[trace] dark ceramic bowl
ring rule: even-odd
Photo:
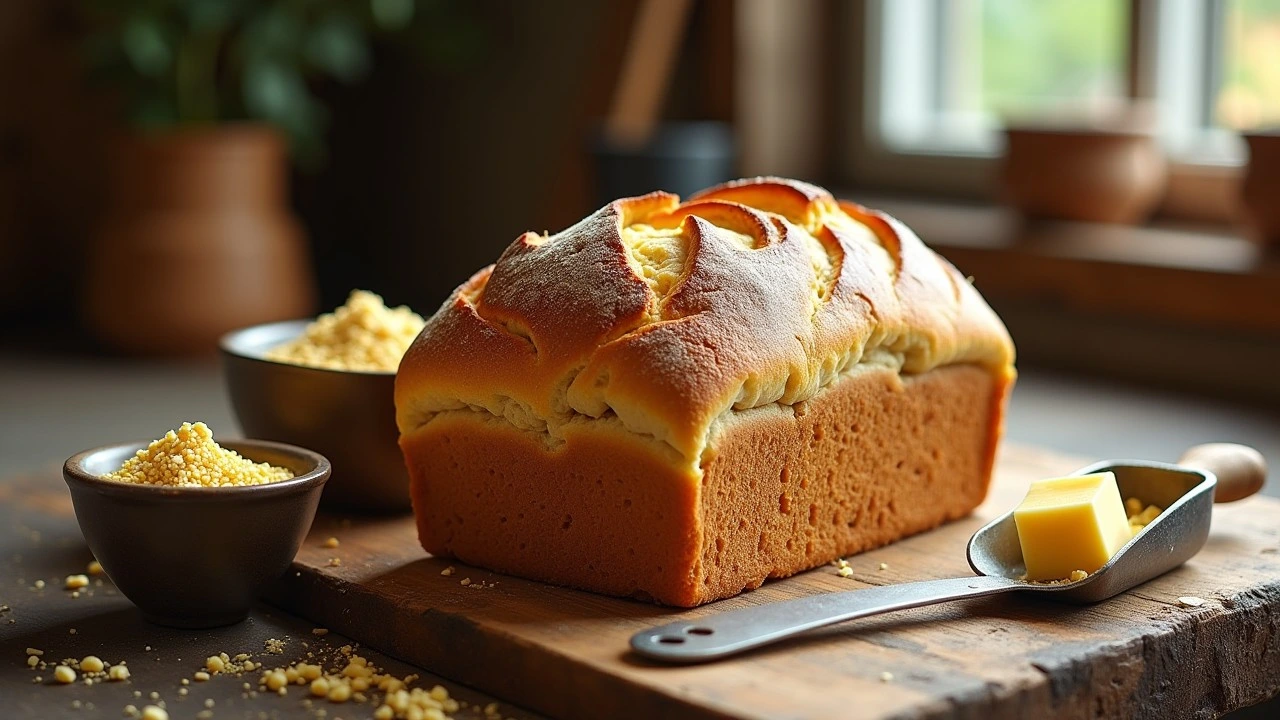
[[[241,440],[220,443],[249,459],[288,468],[296,474],[293,479],[260,485],[229,487],[170,487],[134,484],[102,478],[149,443],[133,442],[86,451],[67,459],[63,471],[81,530],[92,552],[116,586],[155,624],[186,628],[209,628],[243,620],[259,590],[285,572],[310,528],[323,488],[331,471],[329,460],[309,450],[267,441]]]
[[[309,321],[301,320],[258,325],[229,333],[222,338],[221,347],[228,393],[244,435],[311,447],[331,459],[336,473],[327,487],[322,500],[325,508],[369,512],[404,512],[410,510],[409,481],[398,441],[394,401],[394,372],[345,371],[301,366],[264,359],[266,351],[301,334]]]

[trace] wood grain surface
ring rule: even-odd
[[[812,593],[970,574],[965,558],[966,539],[984,522],[1017,502],[1031,479],[1070,472],[1082,461],[1010,445],[1002,453],[992,494],[975,515],[945,527],[850,559],[855,575],[844,579],[827,566],[703,608],[681,611],[521,580],[430,557],[418,547],[410,518],[346,519],[321,517],[290,572],[272,592],[273,601],[388,653],[555,717],[572,718],[936,718],[1210,717],[1262,701],[1280,690],[1280,501],[1259,497],[1216,509],[1211,538],[1193,562],[1127,593],[1095,606],[1068,605],[1037,596],[1004,596],[907,611],[830,628],[751,654],[703,666],[669,667],[643,661],[626,650],[630,634],[655,624]],[[1200,607],[1183,607],[1180,595],[1205,598]],[[322,546],[330,535],[341,540],[336,550]]]
[[[92,556],[80,532],[59,466],[52,464],[37,471],[0,477],[0,720],[91,720],[128,717],[123,708],[164,701],[172,720],[189,720],[210,709],[204,703],[213,702],[212,717],[221,720],[353,720],[372,718],[376,703],[332,703],[314,700],[307,688],[293,686],[283,695],[245,691],[244,682],[257,682],[259,673],[214,675],[208,682],[190,682],[209,655],[246,653],[273,668],[308,659],[308,652],[328,657],[353,640],[333,631],[320,638],[312,633],[314,624],[268,605],[256,604],[245,621],[226,627],[203,630],[170,629],[149,624],[106,576],[93,577],[77,598],[63,588],[66,575],[84,572]],[[428,688],[442,682],[465,707],[453,715],[456,720],[494,720],[484,709],[495,703],[497,712],[506,720],[534,720],[536,716],[492,697],[452,683],[364,646],[359,654],[398,677],[420,673],[416,686]],[[95,655],[111,664],[126,662],[132,674],[127,681],[61,685],[52,678],[53,666],[31,668],[26,663],[29,646],[44,650],[44,661]],[[266,648],[268,638],[284,643],[278,654]]]

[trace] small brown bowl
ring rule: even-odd
[[[1249,147],[1249,159],[1241,187],[1240,207],[1249,236],[1263,248],[1273,252],[1280,249],[1280,202],[1276,202],[1280,194],[1280,128],[1272,131],[1248,133],[1243,136]]]
[[[259,485],[228,487],[173,487],[135,484],[102,478],[149,443],[125,443],[82,452],[66,460],[63,470],[81,530],[93,554],[122,593],[138,607],[146,619],[160,625],[184,628],[205,628],[231,624],[243,620],[259,590],[287,570],[311,526],[323,488],[332,471],[328,460],[315,452],[278,443],[254,440],[239,440],[220,443],[251,460],[288,468],[296,474],[292,479]]]
[[[1010,204],[1027,216],[1103,223],[1134,224],[1145,221],[1162,197],[1166,179],[1166,162],[1157,141],[1151,133],[1139,131],[1039,126],[1009,126],[1005,132],[1007,142],[1002,174],[1004,195]]]
[[[409,478],[399,446],[394,403],[395,372],[344,371],[295,365],[266,359],[265,351],[300,335],[309,321],[299,320],[253,326],[224,335],[221,342],[225,377],[231,402],[244,434],[316,449],[332,460],[336,475],[326,488],[322,502],[329,509],[381,513],[406,512],[410,509]]]

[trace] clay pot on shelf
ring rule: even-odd
[[[1243,136],[1249,148],[1249,159],[1245,170],[1241,193],[1241,214],[1249,236],[1257,243],[1272,250],[1280,249],[1280,130],[1247,134]]]
[[[303,231],[287,205],[287,158],[284,139],[272,129],[254,125],[231,125],[125,138],[114,149],[106,215],[88,255],[82,311],[88,327],[110,346],[126,352],[158,354],[213,354],[220,336],[235,328],[276,320],[309,316],[315,311],[316,297]]]
[[[1135,224],[1145,221],[1160,200],[1165,186],[1167,168],[1163,153],[1151,133],[1123,130],[1010,126],[1005,131],[1007,141],[1002,178],[1004,196],[1012,206],[1026,216],[1091,222]]]

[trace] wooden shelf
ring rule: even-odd
[[[1246,239],[1223,232],[1171,227],[1136,227],[1053,221],[1022,223],[1009,209],[883,199],[871,203],[906,222],[927,242],[969,275],[988,298],[1045,303],[1106,315],[1247,332],[1280,333],[1280,262]]]
[[[1255,399],[1280,400],[1280,276],[1280,259],[1227,229],[1162,226],[1133,227],[1054,221],[1023,222],[1010,209],[864,196],[860,201],[895,215],[968,275],[1005,321],[1018,344],[1020,361],[1099,373]]]

